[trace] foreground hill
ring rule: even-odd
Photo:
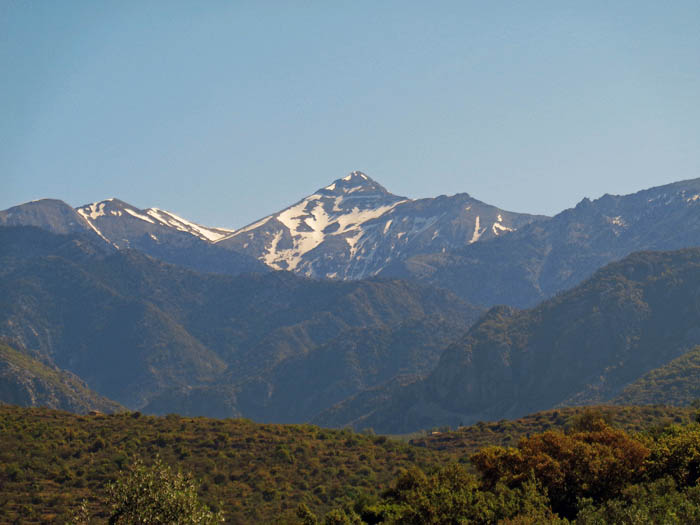
[[[243,420],[144,416],[137,412],[112,415],[79,416],[59,411],[0,406],[0,521],[26,523],[64,522],[85,498],[91,523],[104,523],[109,513],[106,487],[139,459],[150,465],[158,458],[175,469],[194,474],[202,501],[215,509],[223,509],[227,523],[311,523],[311,514],[326,515],[326,523],[444,523],[463,522],[489,524],[518,515],[530,517],[515,523],[564,523],[552,511],[584,523],[622,522],[614,516],[629,507],[641,506],[657,515],[670,510],[678,518],[700,510],[700,498],[679,499],[675,493],[696,484],[700,426],[688,423],[689,410],[664,407],[598,407],[552,411],[509,422],[486,423],[414,441],[418,447],[379,436],[358,435],[348,430],[328,430],[308,425],[269,425]],[[517,443],[518,449],[490,446],[503,444],[510,437],[524,436]],[[622,508],[606,508],[608,500],[625,497]],[[649,518],[640,522],[689,523],[687,519],[664,520]],[[650,483],[650,493],[640,494],[634,483]],[[583,517],[604,513],[609,519],[586,521]],[[296,516],[301,502],[307,510],[305,521]],[[653,430],[640,437],[635,432]]]
[[[23,523],[63,522],[85,497],[92,511],[107,516],[103,501],[108,481],[116,478],[120,470],[140,457],[149,464],[156,455],[170,465],[194,474],[201,482],[201,497],[206,503],[224,508],[228,523],[293,523],[297,506],[303,502],[315,512],[321,513],[354,497],[361,491],[381,490],[403,469],[415,466],[429,468],[448,461],[448,455],[413,447],[383,437],[365,436],[346,431],[327,430],[307,425],[264,425],[245,420],[190,419],[177,416],[149,417],[134,413],[105,416],[81,416],[48,410],[0,406],[0,522],[9,523],[16,519]]]
[[[335,402],[399,374],[426,374],[435,364],[443,347],[458,338],[480,313],[450,293],[417,284],[388,280],[343,282],[313,281],[285,272],[231,276],[200,273],[160,262],[133,250],[100,251],[89,238],[72,236],[59,236],[33,228],[0,228],[0,335],[7,336],[84,379],[93,390],[128,407],[158,412],[226,417],[245,415],[261,420],[283,419],[288,407],[294,405],[293,418],[304,421]],[[339,353],[332,349],[344,345]]]
[[[641,252],[606,267],[581,285],[530,310],[518,311],[505,307],[494,308],[479,320],[462,339],[444,351],[437,367],[426,379],[400,389],[370,411],[360,395],[319,416],[315,421],[324,425],[354,424],[357,428],[372,427],[379,432],[405,432],[442,425],[456,426],[482,420],[518,417],[528,413],[559,406],[603,403],[614,399],[626,387],[651,370],[663,366],[700,343],[700,248],[672,252]],[[645,402],[655,402],[657,398],[649,397]]]
[[[74,374],[42,362],[38,358],[17,350],[0,342],[0,402],[24,406],[40,406],[80,413],[96,410],[108,413],[124,410],[120,405],[93,392]]]

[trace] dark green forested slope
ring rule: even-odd
[[[493,308],[477,322],[463,338],[445,350],[437,367],[425,380],[406,386],[368,414],[360,398],[348,400],[314,420],[324,426],[330,419],[336,426],[353,422],[356,427],[372,427],[379,432],[408,432],[435,426],[469,424],[479,420],[510,418],[557,406],[597,404],[613,400],[626,387],[648,372],[666,364],[700,343],[700,248],[671,252],[640,252],[602,269],[581,285],[531,309],[519,311],[506,307]],[[645,402],[657,402],[652,396]]]
[[[549,430],[521,439],[515,447],[488,446],[465,458],[473,470],[461,464],[452,464],[433,472],[413,469],[398,476],[389,490],[356,499],[352,504],[339,507],[325,516],[323,524],[437,525],[463,523],[484,525],[499,524],[600,525],[604,524],[635,525],[658,523],[680,525],[700,522],[700,488],[698,481],[700,458],[700,427],[697,423],[667,426],[652,433],[632,434],[610,426],[594,413],[588,413],[573,424],[567,431]]]

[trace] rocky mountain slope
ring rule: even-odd
[[[416,280],[453,291],[471,303],[487,307],[500,304],[527,308],[581,282],[602,266],[639,250],[669,250],[700,245],[700,179],[683,181],[624,196],[606,195],[593,201],[586,199],[552,218],[509,212],[476,200],[465,193],[414,200],[395,195],[358,170],[309,195],[293,205],[236,231],[202,226],[157,208],[139,209],[114,198],[73,209],[61,201],[46,200],[29,203],[0,212],[0,225],[35,225],[58,233],[84,233],[99,237],[115,249],[136,249],[162,260],[201,271],[232,274],[285,269],[312,278],[350,280],[376,276]]]
[[[623,196],[606,195],[594,201],[584,199],[574,208],[562,212],[551,219],[534,222],[509,235],[485,242],[461,246],[445,253],[419,254],[387,266],[380,275],[419,280],[449,289],[473,303],[488,307],[499,304],[521,307],[533,306],[542,300],[578,284],[602,266],[639,250],[672,250],[700,245],[700,178],[654,188]]]
[[[700,344],[700,248],[670,252],[640,252],[605,267],[579,286],[529,310],[518,311],[508,307],[495,307],[480,319],[460,341],[447,348],[435,370],[424,380],[402,388],[369,413],[361,394],[316,419],[317,423],[354,424],[359,427],[369,426],[378,431],[402,432],[448,424],[452,426],[483,420],[518,417],[527,413],[562,405],[594,404],[613,400],[629,385],[648,372],[664,365]]]

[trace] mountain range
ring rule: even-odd
[[[695,271],[700,243],[700,179],[684,181],[623,196],[606,195],[550,217],[504,211],[465,194],[414,200],[394,195],[362,172],[353,172],[284,209],[238,230],[203,226],[158,208],[139,209],[115,198],[74,208],[59,200],[43,199],[0,211],[0,334],[8,343],[4,369],[27,380],[10,384],[4,396],[25,399],[63,399],[67,408],[123,406],[148,412],[249,418],[278,422],[314,421],[327,426],[353,426],[391,432],[519,415],[560,405],[666,399],[682,405],[695,392],[692,372],[700,322],[690,305],[699,304]],[[660,385],[682,382],[676,394],[663,396]]]
[[[135,249],[164,261],[202,271],[234,275],[283,269],[312,278],[355,280],[378,275],[423,282],[453,291],[470,303],[485,307],[502,304],[526,308],[578,284],[600,267],[638,250],[673,250],[700,244],[700,179],[679,182],[624,196],[607,195],[595,200],[583,199],[577,206],[550,217],[506,211],[473,198],[466,193],[414,200],[394,195],[362,172],[355,171],[280,211],[237,230],[205,227],[158,208],[138,209],[115,198],[72,209],[64,202],[47,199],[21,205],[0,212],[0,225],[32,225],[58,233],[83,233],[97,236],[113,249]]]

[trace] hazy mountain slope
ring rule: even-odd
[[[382,271],[382,275],[404,278],[414,278],[449,289],[473,303],[488,306],[504,304],[520,307],[532,306],[543,299],[576,285],[604,265],[639,250],[670,250],[700,245],[700,179],[693,179],[646,190],[627,196],[606,195],[594,201],[585,199],[574,208],[560,213],[550,220],[539,221],[525,226],[509,235],[489,241],[471,244],[443,253],[421,254],[396,262]]]
[[[405,282],[384,280],[348,282],[312,281],[283,271],[238,277],[198,273],[153,259],[130,249],[107,254],[95,253],[90,243],[66,236],[46,242],[52,234],[31,228],[0,228],[0,267],[0,335],[5,335],[53,360],[58,365],[80,375],[95,390],[130,407],[142,407],[152,401],[168,413],[188,406],[205,407],[219,402],[219,411],[235,414],[261,406],[272,415],[284,413],[277,405],[291,402],[285,396],[275,395],[277,382],[294,385],[295,377],[284,370],[284,362],[301,359],[334,340],[343,341],[346,333],[361,342],[370,340],[357,331],[367,329],[388,334],[388,345],[359,364],[358,380],[348,389],[361,388],[406,367],[413,372],[426,373],[438,357],[435,348],[416,358],[417,345],[407,345],[399,335],[402,323],[424,324],[423,341],[431,328],[443,327],[446,333],[435,336],[435,341],[451,341],[466,329],[479,312],[448,292]],[[330,384],[343,378],[329,372],[343,366],[343,355],[322,349],[327,367],[320,371]],[[261,380],[267,389],[241,387]],[[242,410],[238,408],[237,392],[247,397]],[[202,403],[192,405],[191,395],[204,395]],[[179,397],[165,392],[185,392]]]
[[[370,415],[348,401],[343,409],[333,411],[334,421],[357,421],[381,431],[407,431],[444,424],[456,425],[475,421],[517,416],[555,406],[606,402],[614,398],[628,385],[647,372],[665,364],[700,343],[700,248],[673,252],[641,252],[606,267],[575,289],[557,296],[530,310],[518,311],[505,307],[494,308],[479,320],[462,339],[444,352],[436,369],[423,381],[407,387]]]
[[[374,275],[391,262],[420,253],[440,252],[506,234],[543,217],[508,212],[483,203],[464,194],[426,199],[413,200],[391,194],[386,189],[363,173],[355,171],[312,194],[286,209],[264,218],[217,241],[217,245],[233,248],[257,258],[276,269],[290,270],[312,277],[356,279]]]
[[[93,392],[74,374],[48,365],[24,352],[19,351],[0,342],[0,402],[27,407],[45,407],[81,413],[97,410],[107,413],[115,412],[123,409],[120,405]]]
[[[172,407],[176,399],[179,413],[196,414],[207,399],[217,404],[217,414],[227,418],[241,413],[258,421],[293,422],[308,421],[333,404],[364,390],[400,376],[416,374],[425,375],[435,366],[443,349],[457,339],[469,328],[470,318],[448,320],[441,316],[417,317],[391,326],[347,329],[325,344],[312,348],[308,353],[277,361],[266,371],[241,380],[237,370],[229,373],[229,389],[218,385],[206,388],[186,389],[175,389],[153,400],[144,410],[156,413],[167,413],[166,407]]]

